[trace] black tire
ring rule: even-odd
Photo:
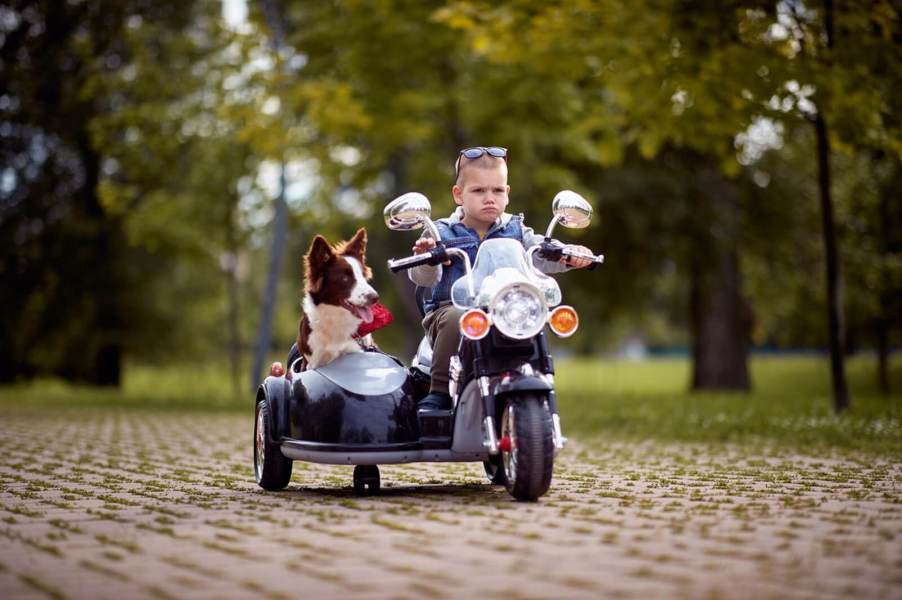
[[[502,462],[501,453],[490,457],[488,461],[483,462],[485,473],[490,482],[494,485],[504,486],[507,482]]]
[[[257,484],[264,489],[272,491],[284,489],[290,481],[292,469],[292,461],[284,456],[277,445],[269,441],[271,437],[269,411],[265,401],[261,401],[256,404],[254,436],[254,471]]]
[[[353,485],[356,494],[360,496],[377,494],[381,488],[380,473],[377,465],[359,465],[355,467],[353,475]]]
[[[512,444],[510,452],[500,452],[501,460],[506,479],[505,486],[509,493],[518,501],[535,501],[547,491],[550,485],[552,475],[554,455],[552,420],[545,398],[530,392],[510,396],[503,410],[501,420],[501,436],[510,435]]]

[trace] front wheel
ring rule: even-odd
[[[483,462],[485,473],[487,477],[492,484],[501,486],[505,485],[506,479],[501,454],[490,456],[489,460]]]
[[[259,486],[269,491],[280,490],[286,487],[290,481],[292,469],[292,461],[282,454],[277,444],[271,443],[269,411],[265,401],[259,401],[256,406],[254,440],[254,472],[256,481]]]
[[[535,501],[547,491],[550,485],[553,467],[554,452],[551,416],[545,398],[535,394],[521,394],[510,397],[502,412],[501,427],[500,454],[508,492],[516,499],[522,501]]]
[[[353,486],[356,494],[360,496],[373,495],[379,492],[381,485],[379,468],[375,465],[359,465],[355,467],[353,474]]]

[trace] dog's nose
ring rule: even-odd
[[[376,303],[379,299],[379,294],[374,291],[372,291],[367,293],[364,297],[365,301],[370,304]]]

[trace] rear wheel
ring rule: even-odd
[[[256,406],[254,440],[254,472],[256,481],[260,487],[270,491],[283,489],[287,486],[290,480],[292,468],[292,461],[284,456],[277,445],[269,441],[271,437],[269,411],[265,401],[260,401]]]
[[[510,397],[503,411],[501,421],[501,449],[500,453],[503,473],[506,479],[505,485],[509,493],[519,501],[535,501],[547,491],[551,481],[554,453],[551,416],[544,398],[535,394],[526,393]]]

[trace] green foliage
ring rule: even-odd
[[[5,379],[56,370],[69,356],[91,355],[111,339],[133,360],[208,356],[252,337],[266,262],[275,170],[283,162],[291,173],[288,200],[292,215],[279,292],[273,352],[281,357],[293,337],[301,282],[300,259],[315,232],[338,240],[367,225],[375,284],[400,322],[380,335],[388,348],[404,353],[417,339],[416,315],[403,303],[410,290],[382,268],[385,258],[406,254],[412,238],[383,228],[381,207],[396,194],[417,189],[432,198],[435,217],[449,214],[452,163],[459,147],[491,143],[509,147],[512,205],[536,229],[544,228],[555,191],[574,188],[592,200],[598,216],[589,230],[561,232],[561,239],[591,246],[609,257],[600,270],[561,276],[566,299],[580,309],[584,326],[573,347],[583,351],[614,343],[625,334],[639,334],[652,343],[686,345],[689,266],[723,230],[723,220],[705,204],[700,171],[718,167],[741,192],[733,242],[741,253],[744,289],[753,302],[755,344],[816,345],[824,343],[823,258],[811,126],[812,110],[825,114],[833,132],[836,203],[848,293],[848,321],[859,343],[869,345],[896,309],[902,284],[899,143],[900,18],[891,2],[835,2],[834,43],[827,48],[823,3],[578,0],[495,2],[480,1],[359,0],[279,3],[286,45],[274,52],[259,3],[250,2],[249,22],[237,32],[223,26],[220,3],[149,4],[129,1],[67,4],[60,16],[61,32],[4,19],[0,126],[4,132],[4,181],[15,176],[14,192],[2,195],[0,271],[17,279],[3,290],[0,346],[20,363],[0,369]],[[740,135],[766,118],[778,133],[769,151],[750,156]],[[27,19],[49,22],[48,11],[35,9]],[[98,327],[96,315],[112,315],[114,323]],[[110,247],[88,243],[103,231]],[[47,161],[19,161],[47,152]]]
[[[2,44],[3,150],[2,256],[0,270],[16,282],[3,288],[4,317],[0,323],[0,379],[9,380],[47,371],[74,379],[117,384],[122,350],[145,328],[161,323],[145,305],[128,306],[143,281],[160,272],[160,264],[126,243],[121,212],[109,211],[110,189],[101,190],[101,179],[133,161],[136,155],[114,155],[104,139],[104,124],[121,112],[143,127],[153,123],[160,132],[150,159],[132,170],[140,184],[142,177],[159,183],[164,171],[157,164],[159,156],[172,170],[176,146],[169,114],[145,95],[140,107],[132,97],[139,61],[158,65],[157,73],[166,73],[167,64],[176,70],[190,54],[182,33],[195,17],[202,21],[203,11],[191,4],[150,6],[142,2],[96,2],[88,3],[4,7]],[[174,78],[149,77],[154,92],[172,100]],[[125,138],[142,133],[119,123],[114,134]],[[129,186],[121,196],[132,198],[141,194]],[[146,144],[138,154],[148,157]],[[151,37],[137,40],[140,31]]]

